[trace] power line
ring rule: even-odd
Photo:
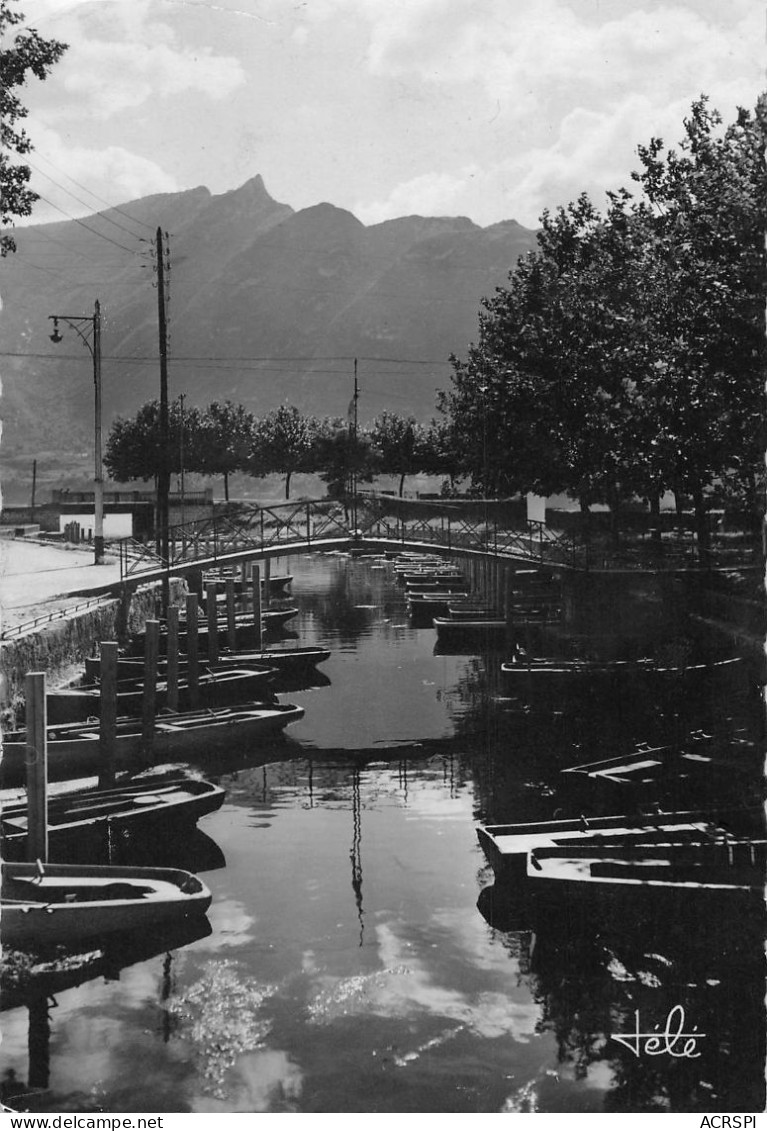
[[[212,362],[206,359],[195,360],[176,358],[169,358],[169,364],[176,366],[180,363],[189,368],[202,369],[216,369],[222,372],[234,374],[243,373],[272,374],[286,376],[337,376],[346,378],[349,374],[348,368],[320,369],[315,367],[301,371],[282,368],[276,368],[266,365],[248,366],[240,364],[230,365]],[[79,360],[79,355],[33,353],[5,351],[0,351],[0,357],[53,361],[64,360]],[[102,355],[102,361],[114,364],[141,366],[157,365],[157,357],[133,357]],[[391,376],[402,377],[407,375],[407,371],[399,371],[393,374],[390,370],[365,369],[363,376]],[[409,362],[405,359],[399,359],[396,363],[435,367],[446,367],[450,365],[449,361],[443,360],[430,362],[418,361]],[[388,363],[396,359],[370,359]],[[309,363],[315,359],[306,358],[301,360]],[[267,360],[274,362],[285,359],[276,358]],[[327,360],[343,360],[331,358]]]
[[[131,249],[107,236],[86,224],[83,220],[73,217],[62,208],[51,201],[41,194],[37,194],[40,199],[63,214],[70,221],[82,227],[86,230],[109,243],[132,255],[137,255],[138,253],[135,249]]]
[[[111,210],[149,231],[153,231],[152,227],[148,224],[130,215],[117,205],[113,205],[97,194],[91,189],[84,185],[58,166],[46,156],[42,154],[36,148],[35,153],[60,173],[79,187]],[[53,180],[48,174],[41,174]],[[79,201],[87,207],[92,207],[81,201]],[[76,199],[78,199],[75,195],[69,192]],[[64,187],[64,191],[70,192]],[[54,180],[53,183],[59,183]]]
[[[76,201],[85,207],[91,209],[93,205],[90,205],[42,170],[30,160],[27,159],[29,165],[41,175],[47,178],[53,184],[71,197]],[[112,225],[132,238],[139,238],[136,233],[117,221],[105,215],[101,212],[94,213],[90,212],[92,217],[97,217]]]

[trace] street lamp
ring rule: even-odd
[[[53,321],[53,332],[50,336],[50,340],[57,344],[63,340],[58,328],[60,322],[66,323],[76,332],[92,356],[95,392],[95,449],[94,502],[95,512],[94,535],[94,565],[103,564],[104,549],[103,514],[102,422],[101,346],[101,317],[99,300],[95,300],[93,316],[50,315],[48,319]]]

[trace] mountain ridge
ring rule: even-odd
[[[306,413],[343,416],[349,400],[355,356],[359,358],[360,420],[372,420],[386,409],[426,420],[435,414],[435,389],[449,386],[449,354],[463,354],[476,335],[481,299],[503,284],[519,257],[536,247],[535,233],[511,219],[482,228],[466,217],[403,216],[367,226],[347,210],[325,201],[297,210],[272,198],[258,173],[236,189],[214,195],[205,187],[135,199],[84,218],[16,229],[17,253],[0,261],[3,340],[3,447],[10,458],[49,450],[92,451],[93,407],[92,360],[72,329],[61,323],[62,345],[51,344],[49,315],[74,313],[89,317],[97,297],[102,308],[102,374],[105,436],[115,415],[129,415],[159,391],[156,271],[153,254],[156,228],[170,233],[167,263],[170,346],[169,391],[171,398],[183,392],[189,405],[231,398],[260,416],[281,403],[293,403]]]

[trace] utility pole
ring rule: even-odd
[[[160,378],[160,447],[157,486],[158,542],[159,555],[165,572],[162,583],[162,599],[163,611],[167,610],[169,603],[169,492],[170,482],[168,450],[169,440],[168,376],[167,326],[164,257],[165,253],[162,228],[158,226],[156,233],[156,245]]]
[[[184,461],[185,457],[184,444],[185,417],[184,412],[185,393],[179,394],[180,408],[180,485],[181,507],[181,523],[183,531],[185,523],[185,474]]]
[[[33,458],[32,481],[31,504],[31,522],[34,522],[36,495],[37,460]]]
[[[94,315],[90,316],[50,315],[49,319],[55,324],[49,339],[57,344],[63,340],[58,328],[59,321],[64,322],[74,329],[92,356],[95,393],[95,433],[94,504],[95,517],[94,524],[94,565],[102,564],[104,555],[103,512],[102,419],[101,337],[101,317],[100,304],[97,299],[94,304]],[[90,326],[92,334],[92,341],[88,337],[84,325]]]
[[[353,536],[356,536],[357,524],[357,460],[358,452],[357,448],[358,426],[358,404],[359,394],[357,374],[358,362],[355,357],[354,362],[353,424],[353,439],[351,447],[351,486],[352,504],[351,508]]]

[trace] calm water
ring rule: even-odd
[[[521,893],[497,891],[474,834],[477,821],[514,820],[564,813],[623,811],[624,796],[562,786],[562,767],[633,749],[637,742],[674,742],[701,728],[712,735],[732,768],[712,781],[663,786],[665,800],[746,804],[759,799],[761,737],[753,672],[718,692],[648,698],[642,692],[527,702],[505,698],[499,678],[500,654],[437,655],[433,629],[411,627],[391,567],[376,560],[320,556],[278,563],[292,574],[301,615],[293,624],[302,643],[324,643],[334,650],[317,686],[281,696],[306,707],[305,718],[269,747],[239,751],[203,769],[228,789],[225,806],[204,820],[190,844],[169,845],[163,861],[199,870],[214,894],[208,924],[193,938],[127,940],[119,953],[96,952],[22,994],[4,994],[0,1056],[6,1101],[13,1107],[44,1111],[398,1112],[761,1111],[764,1105],[762,921],[725,903],[701,911],[676,904],[590,909],[573,900],[536,904]],[[695,603],[685,592],[577,593],[568,596],[566,628],[526,642],[565,654],[680,656],[689,660],[727,651],[696,628]],[[678,1004],[701,1035],[698,1059],[636,1056],[610,1036],[632,1030],[638,1009],[643,1030],[653,1031]]]

